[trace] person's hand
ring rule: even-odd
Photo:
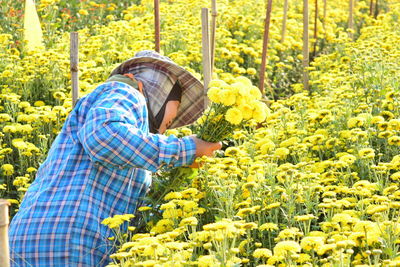
[[[196,158],[204,156],[212,156],[214,151],[222,148],[222,144],[221,142],[211,143],[213,142],[208,142],[198,138],[194,135],[190,137],[192,137],[196,145]],[[196,162],[193,163],[193,164],[188,167],[194,168],[198,168],[199,166],[200,165]]]

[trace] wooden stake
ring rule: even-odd
[[[214,67],[215,46],[215,42],[216,24],[216,20],[218,13],[217,14],[216,0],[212,0],[212,12],[211,31],[211,73],[213,73]]]
[[[313,54],[313,58],[315,58],[316,54],[317,42],[318,34],[317,30],[318,32],[318,0],[315,0],[315,9],[314,26],[314,45]]]
[[[155,48],[156,52],[160,53],[160,17],[159,4],[159,0],[154,0],[154,11],[155,15],[154,15],[155,33]]]
[[[287,20],[288,6],[288,0],[285,0],[284,5],[284,10],[282,26],[282,33],[281,42],[283,43],[285,40],[287,24]]]
[[[209,29],[208,16],[208,12],[209,12],[208,8],[202,8],[201,19],[202,17],[202,44],[203,64],[204,84],[204,88],[205,94],[206,96],[208,89],[208,85],[211,80],[211,67],[210,48]],[[205,97],[204,102],[205,106],[208,106],[208,99],[209,98]]]
[[[262,94],[264,94],[265,71],[266,67],[266,65],[267,51],[269,39],[269,32],[271,16],[272,6],[272,0],[268,0],[268,4],[266,12],[266,16],[265,23],[263,41],[262,60],[260,69],[260,73],[259,88]],[[273,92],[271,92],[272,94],[272,98],[273,96]]]
[[[354,0],[349,0],[349,19],[348,26],[350,31],[349,32],[349,36],[352,40],[353,39],[354,23],[353,15],[354,9]]]
[[[373,12],[374,3],[373,0],[370,0],[370,10],[369,15],[372,16]]]
[[[374,15],[375,19],[376,19],[379,13],[379,3],[378,5],[379,0],[376,0],[375,5]]]
[[[309,6],[308,4],[308,0],[303,0],[303,83],[304,89],[308,91],[309,89],[309,76],[307,68],[309,67],[309,18],[309,14],[308,10]]]
[[[323,27],[325,31],[327,29],[325,28],[326,26],[327,10],[327,0],[324,0],[324,4],[323,17]]]
[[[0,200],[0,266],[3,267],[9,267],[10,265],[10,260],[8,232],[9,218],[9,205],[10,205],[8,201],[1,199]]]
[[[71,71],[72,87],[72,102],[73,108],[77,102],[79,90],[78,75],[78,68],[79,58],[78,54],[79,46],[79,37],[77,32],[71,32],[70,35],[70,67]]]

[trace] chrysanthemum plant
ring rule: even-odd
[[[208,108],[194,126],[194,133],[200,138],[206,141],[215,142],[226,140],[232,135],[234,130],[243,128],[250,125],[264,122],[269,110],[265,103],[261,101],[262,96],[258,88],[252,85],[250,80],[245,77],[238,77],[233,84],[228,84],[221,80],[214,80],[209,83],[208,97],[210,102]],[[179,186],[183,186],[188,184],[196,174],[196,170],[186,167],[177,168],[164,170],[153,177],[153,187],[146,199],[147,204],[152,206],[152,220],[156,220],[161,217],[161,212],[159,208],[165,195],[171,191],[177,190]],[[167,134],[174,134],[180,137],[192,134],[191,130],[185,128],[180,131],[174,130],[169,130]]]
[[[260,91],[257,87],[253,86],[251,82],[248,78],[240,76],[236,78],[234,83],[228,84],[221,80],[212,80],[209,85],[209,89],[207,94],[209,99],[209,107],[199,119],[195,130],[198,137],[206,141],[213,142],[223,141],[231,136],[234,130],[243,128],[254,123],[260,123],[264,121],[268,113],[268,107],[261,101],[262,95]]]

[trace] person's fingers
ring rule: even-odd
[[[204,156],[211,157],[213,156],[215,150],[218,150],[222,148],[222,142],[216,142],[214,143],[205,141],[195,136],[191,136],[196,144],[196,158]],[[195,161],[188,167],[194,168],[198,168],[202,165]]]
[[[190,165],[187,166],[190,168],[198,168],[196,163],[194,162]]]
[[[222,143],[220,142],[216,142],[218,143],[208,143],[207,146],[207,156],[213,156],[214,151],[218,150],[222,148]]]
[[[215,149],[213,150],[220,150],[222,147],[222,142],[213,143],[215,144]]]
[[[199,137],[193,136],[191,136],[193,139],[196,145],[196,158],[203,156],[209,156],[207,157],[213,156],[214,151],[222,148],[222,143],[220,142],[208,142],[198,138]],[[191,167],[194,167],[194,165],[191,165]]]
[[[197,168],[196,169],[200,167],[199,163],[195,162],[192,163],[192,164],[187,167],[193,168]]]

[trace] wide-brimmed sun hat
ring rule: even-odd
[[[169,57],[163,56],[156,52],[151,50],[146,50],[136,53],[134,57],[123,62],[111,72],[110,76],[118,74],[132,73],[136,79],[143,83],[143,89],[152,113],[155,117],[164,104],[176,81],[178,81],[182,89],[181,103],[180,103],[177,115],[175,119],[169,128],[175,128],[184,126],[195,122],[201,115],[205,108],[205,97],[207,97],[205,93],[203,84],[191,73],[175,63]]]

